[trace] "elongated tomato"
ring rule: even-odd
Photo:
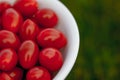
[[[38,26],[36,26],[38,25],[34,23],[31,19],[27,19],[27,21],[26,19],[21,27],[19,32],[21,40],[23,41],[26,40],[34,40],[35,42],[36,38],[36,37],[39,32],[40,31]]]
[[[2,16],[2,24],[4,29],[17,33],[19,29],[20,25],[21,27],[22,21],[22,17],[16,10],[12,8],[7,8],[9,9],[6,9]]]
[[[20,47],[18,53],[19,61],[21,66],[26,69],[32,68],[36,63],[38,59],[39,51],[38,47],[34,42],[30,40],[27,40],[23,42]]]

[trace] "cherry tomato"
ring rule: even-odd
[[[0,80],[15,80],[11,78],[7,73],[3,72],[0,74]]]
[[[19,61],[21,66],[25,69],[30,69],[31,68],[37,63],[39,52],[38,46],[37,46],[35,42],[34,44],[34,42],[30,40],[27,40],[23,42],[20,47],[18,53]]]
[[[1,30],[0,33],[0,49],[7,48],[12,48],[17,50],[18,46],[19,48],[20,42],[18,38],[15,34],[10,31],[5,30]]]
[[[21,37],[22,41],[27,40],[34,40],[35,42],[36,38],[36,37],[40,30],[39,29],[37,25],[38,24],[35,24],[32,20],[28,19],[26,20],[25,20],[22,26],[21,26],[19,34],[20,34],[20,39]]]
[[[10,71],[11,70],[16,66],[18,58],[16,53],[13,49],[9,48],[4,48],[6,49],[2,49],[0,52],[0,70],[6,71]]]
[[[53,47],[59,49],[65,46],[67,42],[66,38],[63,33],[55,29],[49,28],[42,30],[39,34],[38,33],[37,40],[40,46],[45,47]]]
[[[38,10],[33,17],[37,20],[37,24],[38,23],[44,27],[47,28],[51,28],[56,26],[58,22],[58,18],[56,14],[53,10],[49,9],[41,9],[43,10]]]
[[[23,70],[21,68],[15,67],[13,70],[6,72],[12,79],[17,80],[22,80],[23,74]]]
[[[21,27],[22,21],[22,17],[16,10],[12,8],[7,8],[9,9],[6,9],[2,16],[2,24],[4,29],[14,32],[18,32],[20,25]]]
[[[63,63],[63,58],[61,52],[56,49],[52,48],[46,48],[44,49],[40,52],[39,59],[40,64],[45,67],[49,70],[52,71],[56,71],[60,69]]]
[[[0,15],[2,15],[2,14],[6,9],[11,7],[11,5],[9,3],[5,2],[0,2]]]
[[[46,69],[43,67],[40,66],[38,67],[38,66],[31,69],[27,72],[26,80],[51,80],[51,76],[47,69]]]
[[[37,4],[36,0],[17,0],[15,4],[14,3],[14,8],[20,12],[22,12],[20,13],[24,16],[28,16],[29,17],[33,15],[38,9],[38,2]]]

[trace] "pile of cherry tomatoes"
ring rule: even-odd
[[[63,57],[61,52],[60,49],[65,47],[67,43],[67,40],[65,35],[60,31],[54,28],[58,25],[59,19],[56,13],[52,10],[48,8],[41,9],[38,4],[36,0],[16,0],[16,2],[12,5],[6,2],[0,2],[0,80],[52,80],[53,76],[53,73],[56,72],[62,67],[63,63]]]

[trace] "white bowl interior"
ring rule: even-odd
[[[71,70],[74,64],[78,53],[79,45],[79,34],[77,25],[71,13],[70,12],[60,1],[56,0],[37,0],[39,4],[40,9],[45,8],[49,8],[55,11],[59,18],[59,22],[57,26],[55,27],[64,33],[67,38],[68,42],[66,47],[65,47],[63,51],[64,63],[62,67],[58,72],[53,79],[54,80],[64,80]],[[15,0],[0,0],[1,1],[9,1],[11,4],[14,3]]]

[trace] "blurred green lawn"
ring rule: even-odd
[[[76,20],[79,28],[80,34],[80,38],[81,38],[80,42],[80,46],[79,53],[77,59],[77,60],[71,72],[66,79],[67,80],[120,80],[120,0],[61,0],[61,2],[65,4],[69,9],[72,13]]]

